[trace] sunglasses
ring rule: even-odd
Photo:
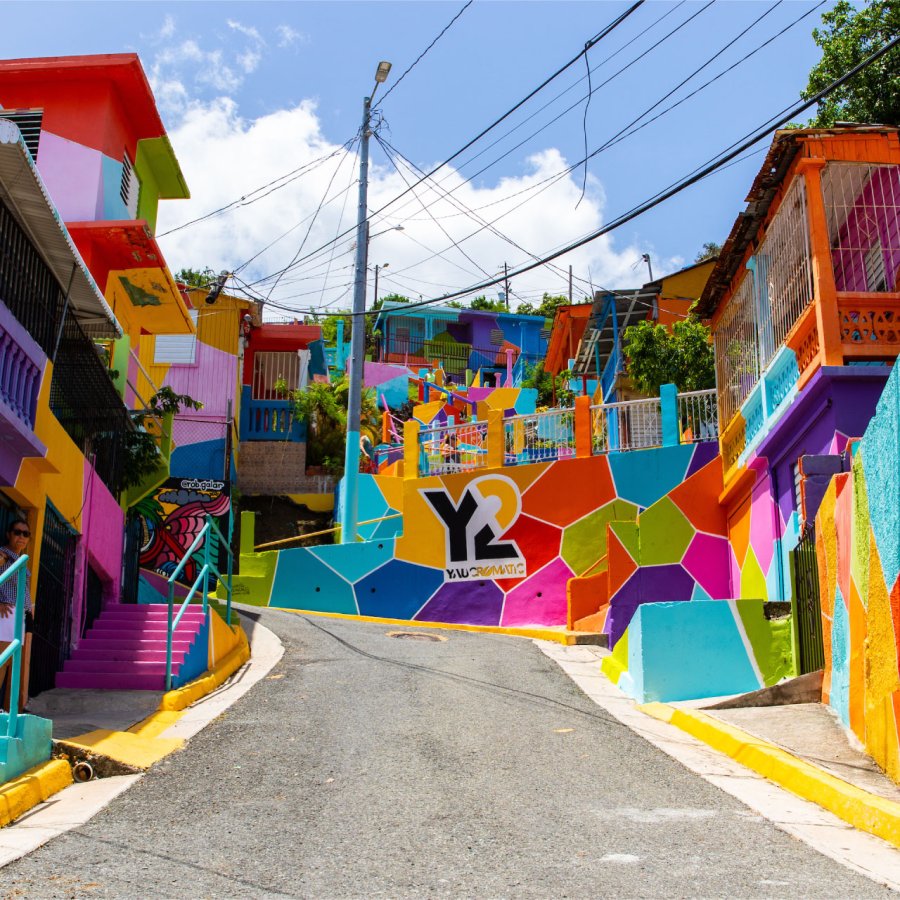
[[[28,537],[32,536],[31,535],[30,531],[26,530],[17,529],[13,529],[12,534],[16,536]]]

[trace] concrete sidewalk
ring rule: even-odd
[[[703,709],[705,714],[747,732],[784,750],[846,782],[891,801],[900,803],[900,787],[890,780],[852,738],[829,707],[819,703],[804,703],[795,705],[726,709]]]

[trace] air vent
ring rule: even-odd
[[[33,160],[37,161],[38,149],[42,125],[43,109],[10,110],[0,109],[0,118],[6,119],[15,123],[20,130],[26,146]]]
[[[140,182],[134,170],[133,165],[126,152],[123,156],[123,168],[122,177],[120,185],[120,196],[129,214],[129,218],[137,218],[137,212],[140,189]]]

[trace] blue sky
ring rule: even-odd
[[[358,129],[362,101],[380,58],[394,63],[390,86],[462,6],[462,2],[4,3],[0,48],[3,58],[131,51],[140,54],[192,192],[192,200],[163,203],[160,232],[202,215],[303,164],[335,154],[308,174],[258,202],[160,238],[171,265],[235,269],[265,295],[274,285],[265,277],[291,262],[309,228],[301,259],[352,225],[355,213],[354,158],[339,149]],[[512,267],[586,233],[677,179],[795,100],[819,54],[810,35],[829,2],[689,101],[591,161],[586,198],[580,203],[582,168],[540,193],[534,185],[584,156],[584,59],[443,173],[441,189],[422,188],[374,224],[370,263],[390,263],[380,287],[418,297],[465,288],[508,262]],[[476,0],[384,102],[382,134],[397,151],[422,169],[440,162],[529,92],[628,6],[618,2],[495,2]],[[817,5],[805,0],[778,3],[719,0],[646,3],[589,53],[594,87],[629,61],[630,67],[593,95],[587,114],[587,147],[596,149],[761,16],[761,20],[663,105],[676,101]],[[757,153],[601,240],[558,261],[575,269],[576,285],[631,287],[645,280],[639,254],[651,253],[656,275],[691,261],[704,240],[724,240],[762,158]],[[346,239],[286,274],[272,291],[272,298],[299,310],[347,303],[353,239]],[[406,184],[378,145],[373,143],[371,209],[399,194]],[[521,300],[565,289],[564,276],[542,269],[514,280],[513,294]],[[502,237],[483,229],[464,211],[475,208],[492,220]],[[329,199],[316,218],[275,240],[314,211],[330,187]],[[518,129],[469,163],[469,159],[515,125]],[[684,21],[683,27],[653,50],[652,44]]]

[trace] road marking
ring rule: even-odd
[[[673,726],[642,713],[634,702],[609,681],[600,671],[600,661],[609,652],[593,646],[567,646],[535,639],[536,646],[559,666],[591,700],[634,732],[702,778],[740,801],[780,829],[802,841],[815,850],[854,871],[895,890],[900,890],[900,851],[878,838],[855,829],[825,810],[788,792]]]

